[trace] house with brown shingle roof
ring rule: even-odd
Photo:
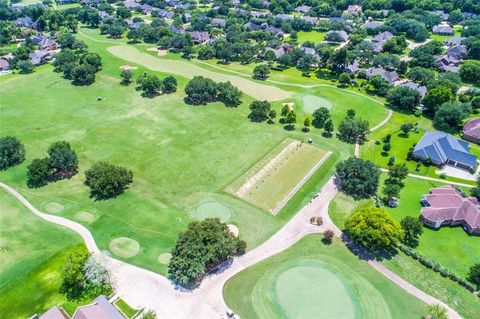
[[[475,143],[480,144],[480,118],[476,118],[470,119],[470,120],[466,122],[463,128],[463,137],[464,139]]]
[[[36,315],[35,315],[29,319],[70,319],[70,318],[64,311],[64,310],[55,306],[51,308],[48,311],[41,315],[40,316]]]
[[[478,201],[475,197],[470,197],[466,198],[457,190],[451,186],[445,186],[431,189],[429,194],[424,195],[422,203],[423,207],[421,211],[421,221],[427,226],[435,229],[447,225],[452,226],[461,225],[468,234],[480,234],[480,207]]]
[[[94,301],[88,305],[79,307],[76,311],[72,318],[73,319],[125,319],[123,315],[121,315],[119,311],[107,300],[105,296],[101,295]]]

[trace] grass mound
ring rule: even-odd
[[[80,211],[75,213],[74,217],[76,220],[88,223],[90,223],[94,222],[96,218],[95,215],[89,212],[84,211]]]
[[[140,244],[136,241],[130,238],[126,237],[119,237],[112,240],[109,245],[109,248],[112,253],[120,257],[126,258],[130,258],[135,256],[139,253],[140,249]]]
[[[45,205],[45,209],[47,213],[55,214],[59,213],[63,211],[64,207],[62,204],[55,202],[50,202]]]
[[[223,223],[231,219],[232,213],[230,208],[219,202],[215,201],[209,201],[203,203],[199,205],[192,215],[192,218],[199,220],[202,220],[206,218],[219,218]]]

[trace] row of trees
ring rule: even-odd
[[[241,102],[242,93],[239,89],[231,84],[231,82],[223,82],[217,83],[210,79],[202,76],[196,76],[191,80],[189,81],[185,88],[186,98],[186,102],[195,105],[204,105],[208,103],[218,101],[223,103],[229,107],[237,107]]]

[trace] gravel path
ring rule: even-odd
[[[84,240],[88,250],[99,257],[111,272],[117,294],[134,308],[142,308],[155,310],[160,318],[221,318],[227,309],[222,292],[225,282],[239,272],[261,261],[290,247],[303,237],[309,234],[322,232],[327,229],[332,229],[338,237],[343,237],[342,232],[333,224],[328,214],[328,205],[338,192],[332,177],[322,189],[318,196],[312,200],[304,207],[282,228],[274,235],[260,246],[233,261],[228,267],[218,274],[213,274],[205,278],[200,287],[192,291],[179,290],[166,278],[158,274],[136,266],[109,257],[99,250],[90,232],[84,226],[64,218],[43,213],[37,209],[20,194],[8,185],[0,182],[0,187],[6,190],[36,215],[48,221],[68,228],[78,233]],[[418,289],[387,269],[381,264],[372,260],[367,260],[369,264],[393,282],[421,300],[430,304],[439,304],[448,309],[450,319],[461,318],[456,312],[440,301]],[[310,225],[309,221],[312,216],[321,216],[323,220],[323,226]]]

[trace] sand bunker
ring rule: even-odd
[[[159,255],[158,259],[159,263],[166,265],[168,265],[172,256],[170,253],[163,253]]]
[[[125,258],[130,258],[136,255],[137,255],[140,250],[140,244],[136,241],[130,238],[126,237],[119,237],[112,240],[109,245],[109,248],[112,253],[118,256]]]
[[[153,47],[149,48],[148,47],[147,51],[157,52],[157,56],[163,56],[167,54],[168,52],[167,50],[163,50]]]
[[[234,235],[234,236],[238,237],[239,233],[239,230],[237,226],[233,224],[228,224],[228,227],[230,230]]]
[[[121,69],[124,70],[134,70],[138,68],[127,64],[125,65],[120,66]]]

